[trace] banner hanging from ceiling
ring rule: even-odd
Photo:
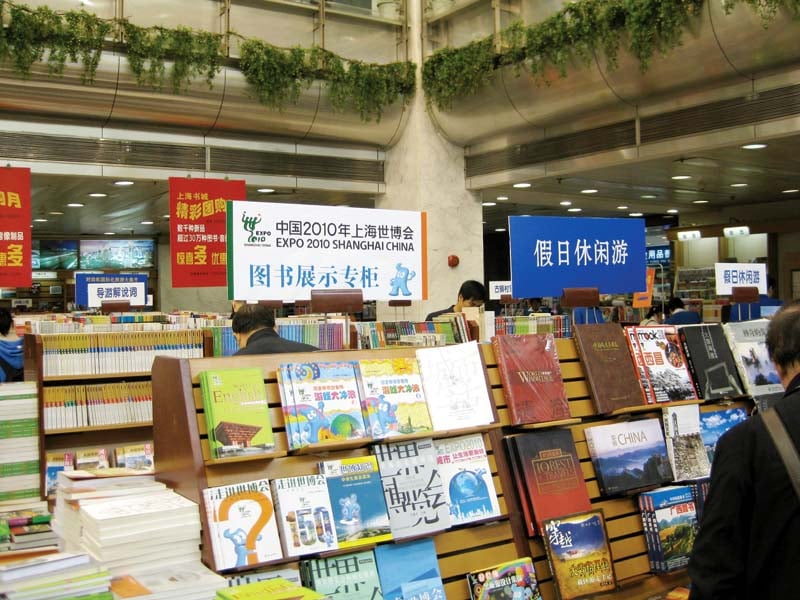
[[[227,211],[228,233],[228,280],[229,298],[239,300],[278,300],[289,301],[310,299],[311,289],[361,289],[364,300],[427,299],[426,213],[422,212],[254,202],[229,202]]]
[[[32,283],[31,248],[31,195],[30,170],[26,168],[10,168],[1,167],[0,172],[0,288],[30,287]]]
[[[172,269],[172,287],[225,287],[227,259],[225,208],[228,200],[244,200],[246,196],[246,185],[244,180],[169,178],[170,212],[170,249]]]

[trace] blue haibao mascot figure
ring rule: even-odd
[[[401,263],[397,263],[396,268],[397,270],[395,276],[390,280],[391,290],[388,295],[391,296],[398,296],[401,292],[403,296],[410,296],[411,292],[408,288],[408,282],[414,278],[416,274],[414,271],[411,271]]]
[[[356,494],[349,494],[351,495],[339,499],[342,517],[340,523],[348,525],[352,525],[360,523],[361,519],[361,508]]]
[[[235,530],[226,529],[223,534],[225,538],[229,539],[233,543],[236,556],[236,567],[242,567],[247,565],[247,555],[255,550],[249,550],[246,546],[247,533],[243,529],[239,528]],[[259,535],[257,540],[261,540],[261,535]]]

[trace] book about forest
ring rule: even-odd
[[[722,325],[716,323],[681,326],[678,330],[680,340],[697,389],[698,396],[705,400],[715,400],[740,396],[744,393],[735,360],[727,341]]]
[[[271,485],[284,556],[291,557],[338,549],[338,544],[326,479],[322,474],[310,474],[300,476],[272,479]]]
[[[491,341],[494,350],[500,376],[510,416],[511,424],[539,423],[562,420],[570,418],[567,394],[562,377],[555,340],[552,334],[496,335]]]
[[[542,600],[531,557],[523,557],[494,565],[490,567],[470,572],[466,575],[471,600],[498,600],[515,599]]]

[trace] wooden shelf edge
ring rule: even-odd
[[[269,460],[288,456],[288,451],[284,450],[279,450],[277,451],[247,455],[235,456],[220,458],[214,458],[205,460],[204,463],[207,466],[221,465],[242,462],[247,462],[265,460]]]
[[[92,374],[51,375],[45,376],[42,379],[43,382],[56,382],[69,381],[92,380],[138,377],[149,377],[152,373],[144,371],[146,372],[128,372],[116,373]]]
[[[74,433],[80,433],[92,431],[99,431],[121,429],[148,428],[154,426],[150,420],[146,422],[141,422],[117,424],[90,426],[74,428],[50,430],[45,430],[44,432],[45,436],[54,435]]]
[[[566,426],[581,423],[581,419],[577,417],[565,419],[540,423],[517,425],[513,426],[513,427],[525,430],[534,429],[541,429],[562,426]]]

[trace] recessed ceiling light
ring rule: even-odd
[[[629,213],[629,216],[634,217],[639,217],[643,216],[643,213],[639,212],[633,212]]]
[[[693,204],[705,204],[709,202],[708,200],[697,200],[693,201]]]
[[[616,207],[618,208],[616,209],[623,210],[627,210],[629,207],[626,205],[620,205]]]
[[[276,191],[272,188],[259,188],[258,187],[257,192],[262,193],[273,193]]]
[[[581,212],[582,210],[581,208],[575,207],[571,207],[573,208],[568,208],[567,211],[570,212],[574,213]]]
[[[657,196],[649,194],[645,194],[647,195],[641,195],[640,198],[643,199],[655,199]]]
[[[482,202],[482,206],[487,207],[497,206],[496,205],[497,203],[495,202]]]
[[[99,198],[107,197],[107,193],[91,193],[87,195],[90,197],[97,198]]]
[[[785,194],[794,193],[800,192],[800,190],[796,189],[786,189],[788,190],[783,190],[782,193],[787,193]]]
[[[170,215],[168,214],[163,215],[161,216],[166,219],[170,218]]]
[[[497,228],[496,227],[495,232],[505,232],[506,230],[506,228]]]
[[[499,201],[504,201],[509,199],[509,197],[508,196],[500,195],[502,196],[498,196],[495,198]]]
[[[155,223],[153,221],[145,220],[147,221],[143,221],[139,224],[146,225],[151,225]]]
[[[38,222],[42,223],[43,222],[47,222],[48,220],[44,218],[36,218],[35,217],[34,222]]]
[[[697,195],[698,191],[697,190],[685,189],[677,189],[673,190],[675,193],[684,194]]]
[[[739,188],[746,187],[749,185],[747,183],[734,183],[729,186],[731,187]]]
[[[512,187],[520,189],[525,188],[530,188],[532,184],[528,183],[517,183],[512,185],[514,186]]]
[[[752,144],[748,144],[741,146],[742,149],[753,150],[762,149],[767,147],[767,144],[761,143],[750,143]]]
[[[121,186],[130,186],[134,185],[134,182],[129,180],[122,180],[114,182],[114,185]]]
[[[115,232],[104,232],[104,235],[110,236],[115,235]]]
[[[674,175],[676,176],[672,176],[671,179],[676,180],[686,180],[691,179],[691,176],[689,175]]]
[[[579,193],[586,194],[593,194],[598,192],[598,190],[596,189],[584,189]]]
[[[64,213],[60,211],[50,211],[49,214],[52,215],[63,215]]]
[[[668,209],[666,212],[669,214],[676,214],[679,212],[678,209]]]
[[[70,207],[76,208],[79,207],[84,207],[84,204],[80,203],[68,203],[67,206]]]
[[[561,201],[560,204],[562,206],[571,206],[572,202],[570,201],[564,200],[566,201]]]

